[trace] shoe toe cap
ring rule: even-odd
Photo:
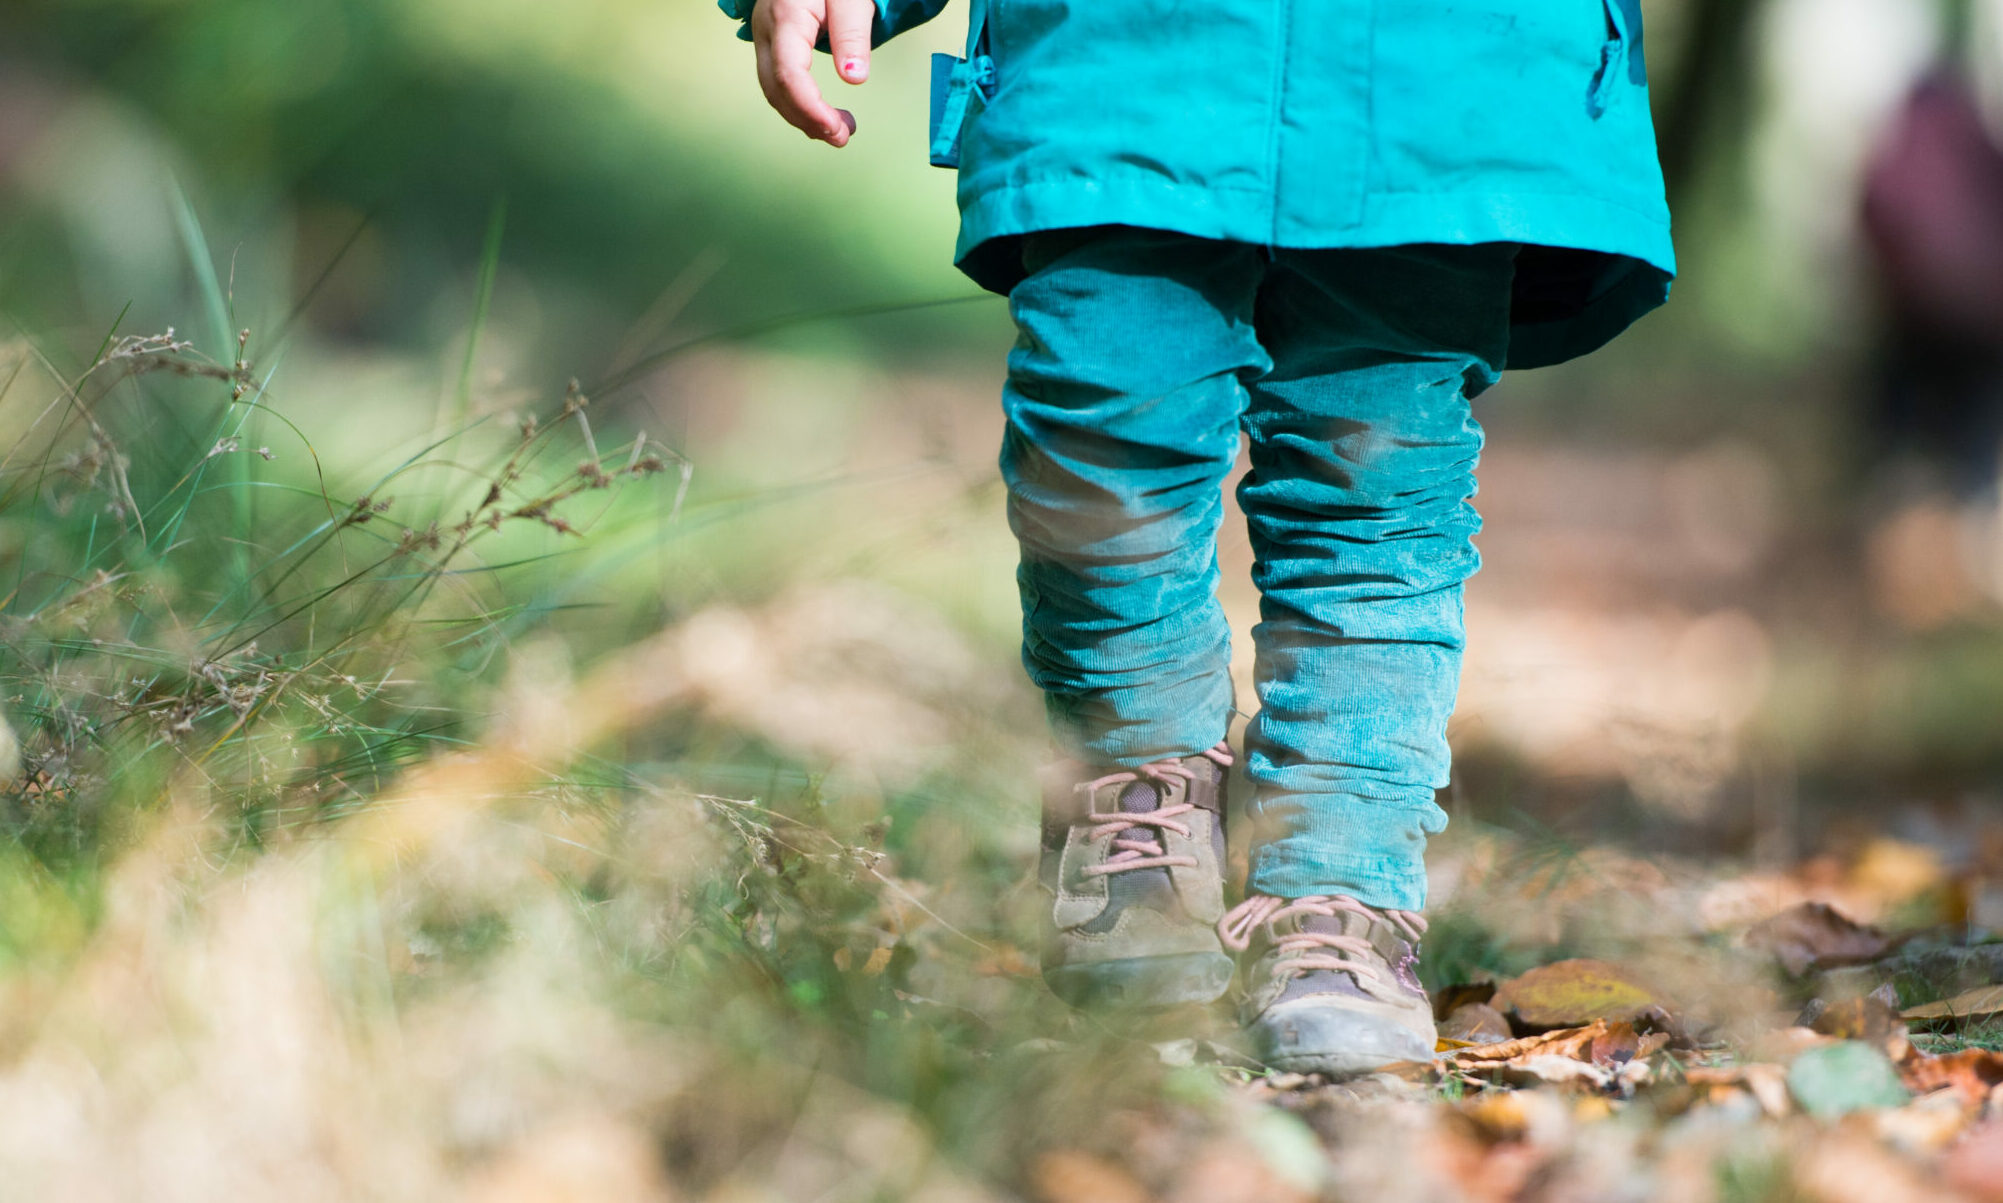
[[[1340,1077],[1369,1073],[1395,1062],[1431,1060],[1436,1047],[1433,1038],[1399,1022],[1394,1016],[1375,1011],[1344,1006],[1315,998],[1273,1005],[1249,1025],[1255,1055],[1270,1067],[1291,1072],[1319,1073]]]

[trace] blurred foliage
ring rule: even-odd
[[[273,284],[273,298],[298,292],[332,264],[335,277],[317,299],[313,320],[333,336],[420,347],[437,334],[433,307],[477,258],[484,219],[497,196],[509,203],[509,269],[536,283],[543,325],[529,359],[585,371],[610,359],[632,323],[665,299],[672,320],[699,286],[703,327],[727,327],[789,314],[971,294],[950,266],[950,180],[892,137],[912,130],[905,119],[841,162],[812,152],[774,119],[751,127],[741,106],[753,99],[748,54],[713,8],[614,0],[556,6],[443,0],[317,0],[293,5],[231,0],[29,0],[0,11],[7,83],[0,113],[18,161],[0,164],[0,304],[17,315],[62,321],[138,295],[140,322],[162,321],[173,269],[154,237],[173,173],[194,186],[211,224],[248,252],[240,268]],[[862,327],[879,352],[969,328],[965,313],[919,314]],[[882,106],[908,108],[910,86],[878,85]]]

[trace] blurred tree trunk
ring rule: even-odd
[[[1689,0],[1689,26],[1672,69],[1673,85],[1658,114],[1658,143],[1672,209],[1688,196],[1706,164],[1737,159],[1752,123],[1751,105],[1755,73],[1753,32],[1767,0]]]

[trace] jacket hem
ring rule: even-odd
[[[1287,250],[1367,248],[1417,244],[1468,245],[1507,242],[1591,252],[1608,257],[1592,296],[1576,315],[1513,324],[1508,366],[1513,369],[1547,366],[1596,349],[1667,298],[1676,265],[1668,220],[1618,202],[1577,193],[1524,191],[1472,193],[1373,192],[1365,196],[1362,221],[1335,229],[1298,215],[1273,222],[1269,190],[1190,185],[1152,178],[1063,178],[974,190],[963,187],[961,231],[955,254],[955,264],[981,287],[1006,295],[1023,277],[1019,237],[1044,230],[1102,225],[1123,225],[1168,230],[1203,238],[1247,242]]]

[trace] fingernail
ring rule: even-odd
[[[844,73],[855,76],[865,75],[867,70],[866,65],[861,59],[852,57],[843,60],[842,69]]]

